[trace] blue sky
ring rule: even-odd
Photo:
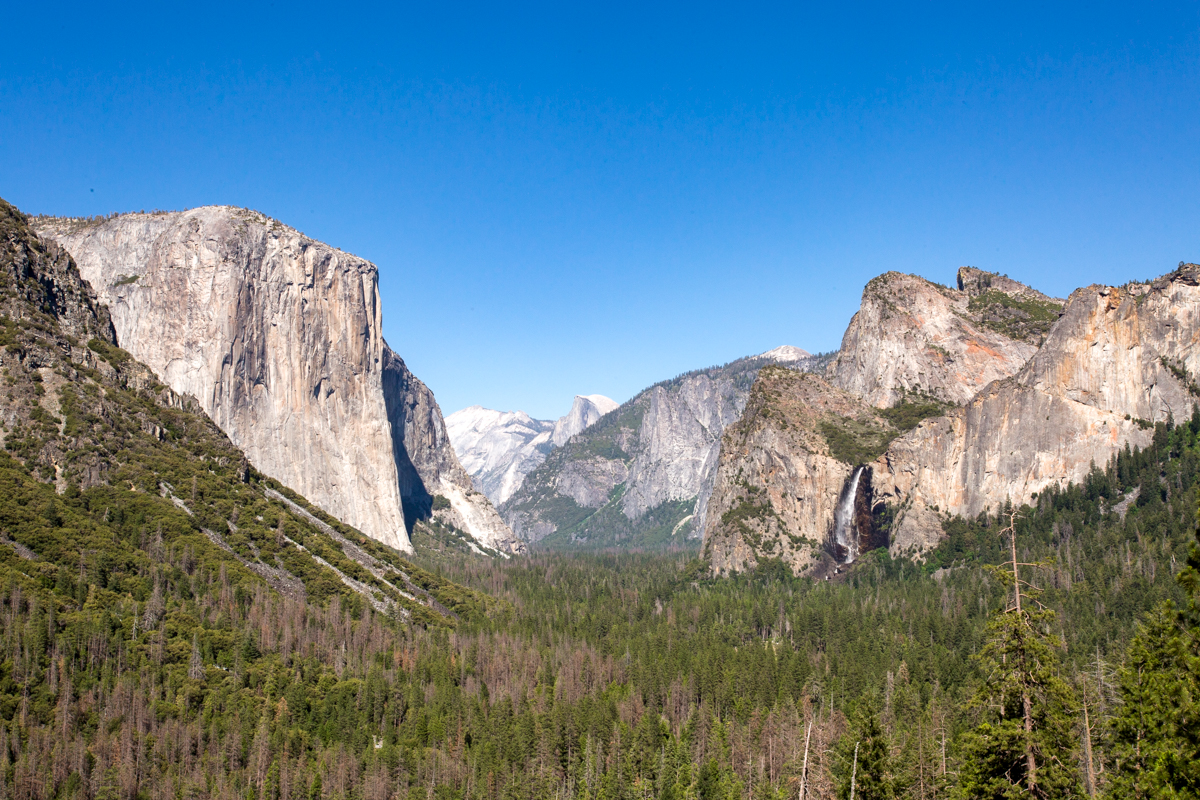
[[[474,403],[551,418],[566,412],[575,393],[602,393],[622,401],[656,380],[787,343],[815,351],[836,348],[868,278],[894,268],[950,284],[963,263],[1002,272],[1062,297],[1079,284],[1145,279],[1200,257],[1200,5],[948,4],[624,5],[602,4],[387,6],[244,4],[15,5],[5,10],[5,44],[0,57],[0,195],[29,213],[88,214],[221,203],[253,207],[379,265],[387,340],[435,391],[445,413]]]

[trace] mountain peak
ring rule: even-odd
[[[555,423],[553,437],[554,444],[560,447],[572,437],[593,424],[606,414],[616,409],[620,405],[606,396],[596,394],[591,395],[576,395],[573,402],[570,412]]]
[[[797,347],[789,345],[782,345],[759,355],[758,358],[764,358],[783,363],[787,363],[799,361],[810,358],[812,354],[807,351]]]

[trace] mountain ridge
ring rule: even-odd
[[[302,496],[257,471],[191,397],[178,394],[118,346],[108,313],[67,252],[55,243],[37,238],[20,211],[0,199],[0,315],[4,331],[0,359],[9,393],[0,417],[0,479],[9,490],[38,499],[42,519],[27,513],[29,502],[8,503],[2,511],[3,543],[15,548],[21,559],[35,562],[73,552],[82,575],[87,542],[93,556],[109,565],[100,586],[109,596],[119,585],[146,601],[146,569],[167,552],[188,552],[192,562],[207,561],[233,582],[267,587],[289,600],[325,602],[335,597],[351,605],[418,621],[452,624],[456,615],[418,583],[435,588],[424,572],[386,545],[371,540],[310,505]],[[130,528],[141,527],[140,540],[129,541]],[[128,596],[108,598],[125,606]]]
[[[1080,288],[1063,302],[1006,278],[970,268],[959,269],[957,291],[914,276],[886,273],[867,283],[861,311],[850,320],[841,351],[831,362],[814,397],[821,403],[841,390],[878,409],[880,418],[873,430],[852,414],[830,415],[818,425],[822,435],[797,444],[793,430],[805,425],[791,405],[798,390],[765,373],[748,436],[735,427],[726,431],[717,478],[720,517],[710,516],[704,531],[705,551],[714,574],[731,574],[778,556],[797,573],[817,569],[823,548],[828,556],[837,500],[853,487],[847,502],[855,540],[919,558],[944,539],[944,523],[953,515],[975,516],[1010,503],[1028,503],[1048,487],[1077,483],[1125,446],[1146,447],[1155,423],[1188,415],[1200,392],[1191,377],[1200,366],[1200,268],[1185,265],[1147,285]],[[789,498],[809,503],[809,515],[793,519]],[[843,466],[818,472],[814,460],[831,456]],[[736,504],[755,506],[758,520],[751,525]],[[798,536],[806,547],[793,547]]]
[[[721,365],[687,372],[649,386],[547,457],[544,463],[527,475],[520,488],[501,507],[501,512],[516,534],[541,546],[567,547],[646,546],[692,546],[703,524],[722,430],[740,416],[757,370],[774,360],[758,354]],[[813,369],[824,368],[826,356],[806,356],[788,361]]]
[[[462,409],[446,417],[447,430],[456,454],[477,488],[499,506],[518,489],[525,476],[543,462],[547,454],[618,406],[616,402],[602,395],[575,395],[571,411],[556,421],[536,420],[523,411],[497,411],[477,405]]]
[[[435,398],[382,339],[377,269],[370,262],[324,244],[258,212],[227,206],[209,206],[181,212],[118,215],[100,220],[36,218],[35,229],[65,246],[111,311],[119,340],[133,355],[157,370],[174,390],[191,395],[261,470],[300,490],[324,508],[389,544],[411,552],[409,532],[416,520],[438,514],[494,549],[517,551],[521,546],[483,495],[477,493],[452,452]],[[434,510],[434,496],[446,497],[448,503]]]

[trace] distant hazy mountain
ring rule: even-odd
[[[575,396],[571,412],[555,421],[535,420],[523,411],[500,412],[474,405],[446,417],[447,431],[456,453],[478,489],[498,505],[506,500],[518,489],[526,475],[542,463],[553,448],[562,445],[619,405],[603,395]]]
[[[778,364],[803,371],[824,371],[829,356],[812,356],[800,348],[783,346],[759,355],[746,357],[722,366],[694,371],[653,385],[553,451],[500,506],[506,521],[518,536],[551,547],[662,546],[699,538],[714,477],[721,436],[726,427],[740,418],[756,374],[765,365]]]
[[[807,351],[800,348],[788,345],[784,345],[761,354],[760,358],[768,359],[777,363],[784,364],[804,361],[812,358],[812,354]]]
[[[569,413],[561,418],[554,424],[552,438],[555,447],[561,447],[572,437],[596,422],[605,414],[617,408],[619,404],[603,395],[594,394],[585,396],[576,395]]]

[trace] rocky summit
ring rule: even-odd
[[[602,395],[575,396],[570,412],[556,421],[535,420],[523,411],[503,412],[473,406],[451,414],[446,419],[447,430],[456,454],[478,489],[496,504],[502,504],[518,489],[527,474],[543,462],[549,452],[599,420],[602,416],[618,407],[618,403]]]
[[[193,398],[260,471],[298,490],[329,513],[381,541],[411,551],[408,531],[416,519],[435,514],[491,549],[513,551],[521,547],[485,496],[475,490],[454,454],[435,398],[383,341],[376,269],[372,263],[317,241],[257,212],[223,205],[170,213],[138,213],[93,220],[38,218],[36,232],[64,246],[110,311],[119,344],[158,374],[176,392]]]
[[[863,292],[861,307],[849,324],[838,352],[828,368],[829,381],[879,407],[888,407],[908,397],[927,397],[958,404],[966,402],[988,383],[1014,374],[1030,358],[1061,311],[1062,303],[1009,279],[970,268],[959,270],[957,290],[915,276],[889,272],[870,281]]]
[[[597,422],[606,414],[616,409],[620,405],[611,399],[602,395],[595,394],[585,396],[575,395],[570,412],[553,423],[552,440],[555,446],[560,447],[567,443],[571,438]]]
[[[776,362],[776,357],[801,369],[823,369],[826,359],[786,346],[766,354],[744,358],[719,367],[693,371],[649,387],[548,455],[544,463],[528,474],[518,490],[501,507],[501,512],[516,534],[547,547],[660,546],[699,538],[714,480],[722,432],[742,415],[754,377],[762,367]]]
[[[1052,484],[1059,486],[1082,480],[1094,465],[1103,465],[1124,446],[1145,447],[1152,439],[1155,423],[1188,418],[1200,395],[1194,376],[1200,368],[1200,267],[1190,263],[1149,284],[1130,284],[1122,287],[1090,286],[1075,291],[1037,354],[1013,377],[987,387],[963,407],[926,422],[895,442],[874,465],[876,501],[900,509],[892,541],[893,551],[924,550],[941,538],[943,515],[975,515],[1006,503],[1025,504]]]
[[[1189,264],[1149,284],[1085,287],[1061,302],[1005,277],[967,268],[959,270],[957,290],[892,272],[871,281],[823,380],[775,369],[759,373],[744,420],[726,430],[703,540],[712,571],[718,575],[748,569],[765,559],[778,558],[797,573],[834,568],[864,549],[887,545],[894,552],[919,556],[944,538],[944,522],[954,515],[971,516],[1033,501],[1040,492],[1083,480],[1096,465],[1103,466],[1123,448],[1149,446],[1157,424],[1189,417],[1200,396],[1195,377],[1200,362],[1200,267]]]

